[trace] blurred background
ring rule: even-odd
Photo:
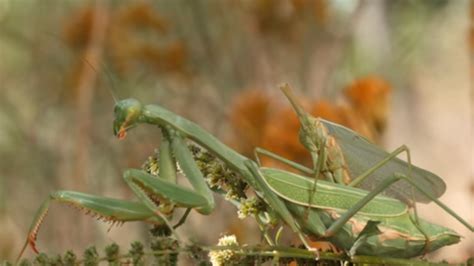
[[[148,103],[158,104],[196,122],[227,144],[250,157],[254,147],[260,146],[305,164],[309,158],[297,140],[298,123],[277,85],[285,81],[292,85],[308,111],[352,128],[388,150],[393,150],[403,144],[410,146],[414,163],[443,177],[448,189],[441,199],[473,225],[474,165],[473,107],[474,99],[470,78],[474,69],[470,62],[474,45],[474,35],[470,17],[474,15],[474,9],[469,1],[425,0],[413,1],[285,0],[225,1],[212,0],[100,1],[26,1],[0,0],[0,260],[14,258],[22,245],[34,213],[51,191],[65,189],[125,199],[135,198],[120,176],[127,167],[139,168],[159,144],[159,129],[149,126],[141,126],[131,132],[126,140],[118,141],[112,134],[114,95],[120,98],[133,97]],[[68,207],[53,205],[38,236],[38,248],[49,253],[64,253],[68,248],[79,252],[94,243],[99,247],[115,241],[126,248],[134,240],[146,241],[149,227],[140,223],[129,223],[108,232],[109,226]],[[216,209],[209,218],[192,213],[190,222],[180,232],[186,240],[213,245],[222,234],[236,234],[240,243],[259,243],[260,236],[251,218],[241,221],[231,205],[220,200]],[[419,204],[421,217],[456,230],[464,237],[461,243],[430,254],[429,258],[459,262],[474,254],[474,238],[465,228],[433,204]],[[264,164],[276,166],[276,162],[266,160]]]

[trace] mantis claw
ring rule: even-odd
[[[320,258],[320,254],[318,249],[310,245],[306,240],[302,234],[299,234],[300,239],[307,250],[313,253],[314,253],[316,262],[317,260],[318,262]]]
[[[313,254],[314,252],[315,257],[315,261],[319,261],[320,257],[320,254],[318,249],[316,248],[311,247],[307,247],[308,251],[312,252]]]
[[[37,254],[39,254],[39,251],[36,246],[36,238],[34,237],[28,237],[28,244],[33,251]]]
[[[117,134],[118,139],[121,140],[125,139],[126,135],[127,134],[125,129],[120,129],[120,130]]]

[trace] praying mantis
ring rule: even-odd
[[[409,258],[421,255],[460,241],[460,235],[448,228],[436,225],[422,219],[410,211],[416,202],[434,202],[473,232],[472,226],[437,199],[444,193],[445,185],[441,178],[411,164],[408,148],[403,146],[391,153],[387,153],[345,127],[308,115],[297,103],[288,85],[282,85],[282,90],[291,102],[301,122],[300,140],[312,156],[313,168],[308,168],[261,149],[256,150],[256,161],[247,158],[233,150],[196,124],[157,105],[144,105],[136,99],[120,100],[115,107],[114,134],[120,139],[124,139],[129,131],[140,124],[151,124],[159,127],[163,133],[156,161],[158,171],[154,172],[136,169],[127,169],[122,176],[139,201],[114,199],[72,191],[54,191],[37,211],[29,230],[28,236],[20,253],[19,259],[28,245],[37,252],[35,243],[39,229],[51,202],[65,203],[86,211],[106,221],[115,222],[141,221],[153,224],[166,225],[173,229],[183,222],[191,209],[205,215],[210,214],[215,208],[213,192],[222,192],[208,184],[202,166],[196,159],[197,151],[188,145],[186,141],[191,141],[203,148],[241,179],[237,189],[252,188],[260,200],[265,203],[266,209],[254,216],[260,224],[266,223],[265,216],[273,216],[287,225],[301,239],[302,243],[318,257],[318,252],[308,244],[308,238],[328,240],[351,255],[366,255]],[[260,167],[258,156],[263,154],[278,159],[294,167],[306,176],[277,169]],[[177,225],[172,226],[169,221],[175,207],[187,208],[186,213]],[[192,189],[179,185],[176,178],[178,172],[182,172],[191,185]],[[402,152],[407,152],[407,163],[395,157]],[[268,243],[275,244],[267,232],[263,232]],[[384,192],[392,197],[380,195]]]

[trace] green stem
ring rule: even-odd
[[[231,250],[239,255],[248,256],[271,257],[303,259],[315,259],[314,252],[305,249],[277,246],[272,247],[254,246],[201,246],[198,250],[206,251]],[[330,252],[320,252],[319,260],[345,261],[353,263],[368,264],[381,265],[379,264],[392,265],[434,266],[449,265],[466,265],[464,264],[459,264],[437,263],[425,261],[417,259],[410,259],[388,258],[369,256],[355,256],[351,258],[343,254],[338,254]],[[196,251],[196,248],[190,246],[170,250],[166,250],[149,252],[146,252],[142,255],[146,256],[161,255],[183,253],[191,253]],[[123,259],[131,258],[130,254],[116,256],[118,260]],[[97,259],[100,261],[106,261],[108,257],[104,257]],[[83,263],[83,260],[79,260],[78,264]]]

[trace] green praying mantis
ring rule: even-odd
[[[312,156],[313,168],[308,168],[261,149],[256,150],[256,161],[250,160],[230,148],[196,124],[157,105],[144,105],[136,99],[120,100],[115,107],[114,134],[121,139],[125,137],[128,131],[140,124],[151,124],[159,127],[163,133],[157,157],[155,173],[137,169],[127,169],[122,176],[139,201],[114,199],[72,191],[56,191],[43,203],[35,215],[19,259],[29,244],[36,253],[35,243],[40,226],[52,201],[72,205],[93,214],[106,221],[115,222],[142,221],[153,224],[166,225],[173,229],[184,222],[190,209],[206,215],[212,212],[215,206],[213,192],[223,192],[207,183],[203,163],[195,158],[198,152],[186,142],[192,141],[214,156],[238,178],[236,190],[244,190],[250,186],[267,208],[254,216],[260,224],[266,223],[265,216],[272,216],[285,223],[301,240],[304,245],[318,256],[318,252],[308,244],[308,238],[327,240],[351,255],[365,255],[407,258],[418,256],[461,241],[460,235],[448,228],[433,224],[420,218],[412,210],[416,202],[434,202],[472,231],[472,226],[437,199],[445,192],[445,185],[441,178],[411,164],[408,148],[403,146],[389,154],[345,127],[308,115],[297,103],[288,85],[283,85],[282,90],[291,102],[301,122],[300,140]],[[260,167],[258,157],[263,154],[281,160],[303,173],[306,176],[277,169]],[[169,221],[175,207],[187,208],[186,212],[177,225],[172,226]],[[180,170],[188,180],[193,189],[178,184],[176,176]],[[407,162],[396,158],[402,151],[407,153]],[[264,230],[265,239],[271,244],[275,243]],[[240,191],[241,196],[237,199],[245,199],[245,192]],[[218,180],[225,177],[213,176]],[[243,202],[236,202],[239,207]]]

